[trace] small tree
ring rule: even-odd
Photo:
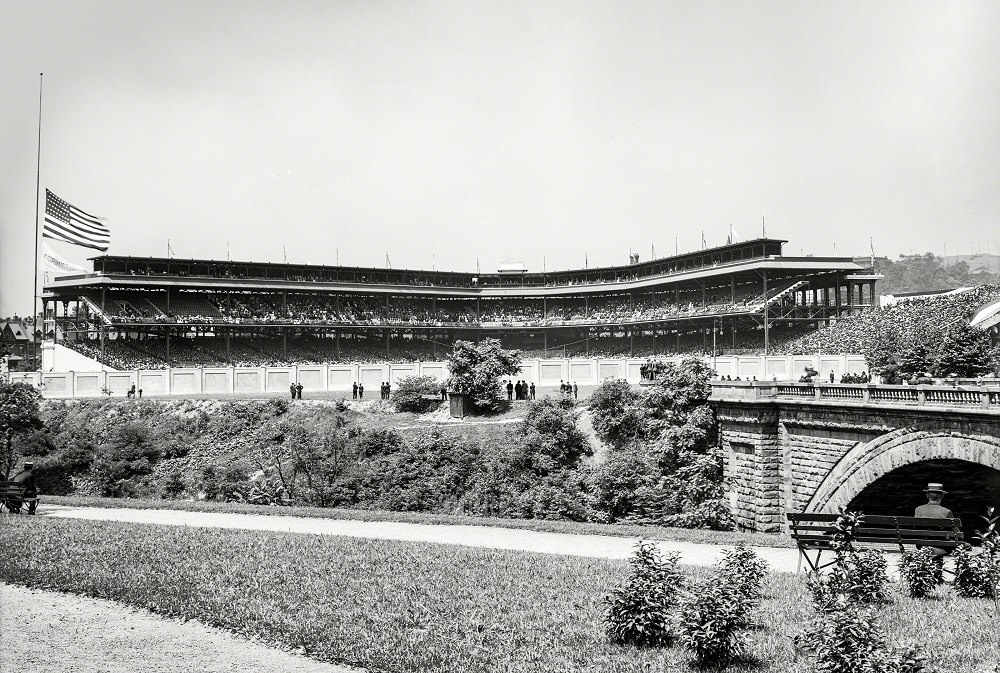
[[[514,377],[520,370],[521,351],[504,349],[498,339],[484,339],[477,344],[467,341],[456,341],[452,352],[447,359],[450,374],[449,387],[457,392],[469,395],[476,409],[482,411],[498,411],[506,400],[500,382],[501,376]]]
[[[620,449],[643,436],[643,427],[646,417],[645,408],[641,405],[642,395],[625,380],[606,380],[591,394],[587,405],[591,412],[593,427],[601,440]]]
[[[15,440],[42,427],[43,423],[40,418],[39,402],[41,397],[38,391],[30,385],[22,383],[11,384],[0,382],[0,470],[5,480],[9,478],[16,465],[17,459]]]
[[[905,347],[899,354],[897,362],[898,369],[902,375],[908,378],[912,376],[918,376],[924,372],[930,371],[933,366],[933,355],[926,344],[917,342]]]
[[[964,324],[952,328],[946,333],[935,353],[934,366],[934,375],[944,377],[950,376],[967,377],[974,377],[988,374],[993,371],[996,365],[997,355],[996,349],[992,346],[989,334],[983,330]]]
[[[404,412],[423,413],[438,403],[433,400],[425,399],[424,395],[434,395],[437,399],[439,396],[440,384],[438,380],[431,376],[409,376],[400,380],[392,394],[392,400],[397,410]]]

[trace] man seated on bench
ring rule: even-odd
[[[28,514],[34,514],[37,506],[37,490],[33,473],[33,463],[29,461],[24,463],[24,469],[16,474],[11,480],[21,485],[23,489],[23,496],[28,506]]]
[[[942,506],[943,497],[948,493],[943,488],[943,484],[930,482],[924,492],[929,503],[916,507],[914,517],[931,518],[955,518],[951,510]],[[948,554],[950,550],[933,547],[935,556],[942,557]]]

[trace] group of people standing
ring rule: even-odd
[[[303,387],[301,383],[291,383],[290,388],[291,399],[302,399],[302,393]]]
[[[383,382],[380,389],[381,395],[381,400],[389,400],[391,395],[391,386],[389,382]]]
[[[352,387],[352,399],[355,400],[363,399],[364,388],[363,384],[355,382]]]
[[[571,383],[569,382],[563,382],[561,379],[560,384],[560,393],[566,395],[573,395],[574,399],[578,399],[578,386],[576,382]]]
[[[534,400],[536,392],[535,388],[535,384],[519,380],[515,384],[508,380],[506,383],[506,388],[507,396],[509,401],[518,400]]]

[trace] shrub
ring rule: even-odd
[[[617,643],[645,646],[668,645],[674,639],[671,614],[676,605],[683,577],[677,568],[678,553],[660,554],[655,544],[647,541],[639,541],[629,562],[631,567],[630,575],[622,586],[613,590],[610,596],[606,597],[607,607],[605,619],[605,628],[611,640]]]
[[[183,494],[186,488],[186,484],[180,471],[175,469],[168,473],[162,484],[162,493],[165,498],[172,499],[176,498]]]
[[[392,394],[392,400],[397,410],[403,412],[424,413],[439,404],[439,399],[433,400],[425,399],[423,395],[432,395],[439,398],[440,382],[432,376],[410,376],[399,380]]]
[[[996,599],[1000,594],[997,587],[1000,582],[1000,564],[994,555],[984,552],[973,554],[970,548],[964,547],[955,550],[953,554],[955,565],[954,589],[959,596],[970,598],[987,598]]]
[[[996,599],[1000,596],[1000,530],[998,526],[1000,517],[994,515],[994,507],[988,507],[986,516],[982,517],[987,524],[986,531],[977,530],[975,538],[980,541],[982,549],[978,555],[973,555],[968,545],[956,549],[954,553],[955,563],[955,591],[962,597],[980,597]]]
[[[827,673],[918,673],[926,670],[924,660],[919,651],[913,648],[896,649],[889,646],[880,628],[873,609],[860,606],[852,601],[845,595],[839,595],[806,630],[795,637],[796,647],[811,653],[816,665],[815,670]]]
[[[914,598],[924,598],[930,595],[937,587],[943,583],[943,571],[942,560],[931,547],[917,550],[908,551],[901,555],[899,566],[900,575],[908,595]]]
[[[853,546],[857,528],[863,523],[864,515],[857,512],[845,512],[840,515],[834,525],[836,531],[834,545],[836,560],[831,571],[824,576],[812,577],[809,582],[809,588],[818,609],[825,610],[836,604],[841,596],[855,602],[868,604],[889,602],[889,583],[886,560],[882,552],[872,549],[857,551]]]
[[[588,400],[588,407],[592,415],[592,423],[597,436],[604,442],[616,448],[621,449],[643,436],[643,427],[645,412],[639,403],[643,396],[624,380],[607,380],[595,389]]]
[[[811,578],[809,582],[809,587],[817,608],[823,611],[830,609],[842,597],[852,602],[863,604],[889,603],[889,581],[887,573],[887,563],[881,551],[870,549],[869,550],[840,552],[836,563],[827,574]]]
[[[633,446],[622,450],[609,452],[605,461],[595,466],[590,470],[588,484],[593,494],[593,507],[604,522],[614,522],[629,516],[636,509],[636,495],[640,489],[654,487],[658,476],[658,469],[648,453],[640,446]]]
[[[695,584],[685,595],[681,605],[678,627],[680,642],[694,653],[695,661],[699,666],[712,665],[722,665],[747,658],[748,647],[742,630],[748,622],[747,612],[748,604],[739,587],[726,581],[721,577],[713,577]]]
[[[762,595],[762,584],[767,571],[767,563],[752,549],[744,541],[731,550],[724,550],[722,559],[719,564],[720,579],[724,582],[733,587],[737,594],[744,603],[744,621],[741,626],[750,626],[749,614],[760,602]]]

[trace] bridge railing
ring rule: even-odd
[[[772,398],[872,404],[901,404],[921,406],[984,407],[1000,410],[1000,387],[989,386],[922,385],[848,384],[742,381],[712,381],[712,397],[716,399],[755,399]]]

